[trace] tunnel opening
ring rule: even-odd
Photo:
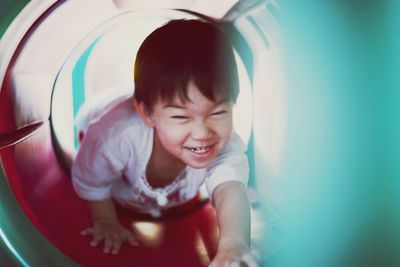
[[[103,17],[86,28],[86,32],[73,40],[68,49],[60,47],[64,56],[49,61],[51,66],[60,66],[48,71],[42,66],[34,66],[30,69],[22,66],[34,58],[29,52],[43,36],[54,30],[54,26],[46,32],[41,23],[48,19],[53,23],[52,12],[65,4],[66,9],[71,8],[69,1],[59,1],[36,20],[35,28],[30,26],[25,38],[18,45],[3,80],[2,100],[12,111],[12,117],[17,118],[9,132],[14,139],[1,149],[1,158],[4,169],[4,180],[9,182],[21,208],[44,237],[50,242],[46,250],[51,251],[56,259],[61,259],[65,263],[71,264],[69,258],[81,264],[88,263],[72,245],[72,241],[67,244],[62,244],[65,237],[77,233],[82,223],[69,225],[66,231],[60,231],[59,227],[64,225],[74,214],[84,212],[84,209],[67,208],[61,217],[47,220],[47,214],[57,209],[56,205],[63,205],[63,198],[73,198],[75,205],[83,205],[69,188],[63,192],[54,188],[68,188],[70,163],[76,148],[76,134],[74,130],[74,118],[84,100],[89,100],[100,94],[93,89],[95,81],[88,82],[88,76],[104,72],[93,67],[104,49],[110,46],[110,39],[117,36],[121,37],[127,30],[126,24],[118,29],[112,28],[129,17],[139,17],[144,20],[157,16],[156,21],[146,21],[146,26],[153,25],[147,31],[172,18],[186,17],[207,19],[207,16],[188,10],[177,10],[133,12]],[[255,111],[265,104],[253,100],[265,97],[263,86],[263,72],[278,63],[274,49],[268,58],[274,60],[267,63],[256,59],[265,56],[264,49],[271,53],[271,47],[276,47],[262,30],[264,25],[254,31],[254,25],[260,24],[265,18],[266,7],[262,6],[253,15],[243,16],[239,22],[221,22],[219,26],[233,37],[237,60],[240,64],[243,89],[244,94],[238,119],[243,138],[248,141],[250,154],[260,153],[254,149],[253,143],[260,143],[263,128],[254,133],[254,128],[259,126],[265,121],[258,116],[253,126]],[[203,266],[212,252],[212,229],[200,229],[200,235],[190,241],[202,246],[204,250],[191,252],[190,257],[196,258]],[[123,86],[114,86],[122,94],[132,91],[130,76],[126,75],[114,77],[114,81],[119,79],[123,81]],[[193,223],[200,218],[214,220],[209,215],[211,207],[207,208],[180,223]],[[27,126],[32,125],[30,135],[17,136],[17,131]],[[114,87],[106,80],[100,91],[106,91]],[[111,264],[110,260],[98,257],[98,264]],[[56,42],[50,37],[50,48],[57,49]],[[14,95],[10,98],[3,96],[6,91],[10,92],[14,90]],[[75,99],[73,93],[85,93],[84,97]],[[38,73],[29,72],[36,67],[44,72]],[[39,92],[40,88],[52,88],[47,92]],[[275,106],[278,116],[282,106]],[[36,255],[27,255],[25,250],[21,249],[22,254],[32,257]],[[79,238],[75,236],[74,243],[79,242]],[[90,219],[82,215],[82,221]],[[133,40],[132,43],[138,44],[140,40]],[[255,160],[258,156],[252,155],[251,159]],[[169,249],[160,245],[159,249]],[[276,97],[267,101],[274,102]],[[274,129],[279,131],[279,124]],[[254,179],[257,171],[253,170]],[[124,61],[125,70],[128,63]],[[32,251],[38,255],[40,251]]]

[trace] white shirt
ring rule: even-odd
[[[212,196],[212,192],[218,185],[227,181],[237,181],[247,185],[249,168],[245,152],[246,146],[239,136],[234,131],[227,145],[207,168],[196,169],[188,166],[184,169],[173,183],[161,188],[152,188],[146,180],[146,167],[152,152],[154,130],[145,125],[133,107],[131,98],[115,102],[115,106],[99,118],[90,120],[89,127],[84,127],[87,131],[74,161],[72,169],[72,180],[75,190],[80,197],[87,200],[102,200],[112,197],[124,206],[131,206],[144,210],[164,209],[181,204],[193,198],[197,193],[201,185],[205,182],[209,195]]]

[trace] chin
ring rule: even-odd
[[[190,159],[186,161],[186,164],[193,168],[198,169],[205,168],[209,166],[213,161],[216,158],[214,157],[211,158],[203,161],[199,161],[191,159]]]
[[[206,164],[200,164],[198,163],[194,164],[190,163],[186,165],[188,165],[192,168],[196,169],[200,169],[205,168],[209,166],[211,162],[207,162]]]

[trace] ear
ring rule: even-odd
[[[152,128],[154,127],[154,123],[152,115],[148,112],[143,102],[139,102],[135,99],[134,98],[133,103],[135,109],[138,113],[143,121],[148,127]]]

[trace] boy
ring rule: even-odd
[[[156,217],[169,208],[185,203],[195,197],[201,184],[205,182],[216,212],[220,236],[217,253],[210,266],[222,266],[244,262],[251,266],[257,266],[255,258],[250,252],[250,209],[246,191],[248,167],[244,143],[232,128],[232,109],[239,91],[237,70],[232,48],[224,34],[211,24],[194,20],[174,20],[152,32],[141,45],[136,57],[134,77],[135,85],[134,97],[120,102],[99,119],[91,122],[74,162],[72,172],[74,188],[81,198],[88,200],[95,226],[81,232],[94,236],[91,245],[95,246],[104,240],[104,252],[117,254],[122,243],[126,241],[133,245],[137,243],[133,233],[119,224],[115,207],[115,202],[124,207],[138,209],[149,213]]]

